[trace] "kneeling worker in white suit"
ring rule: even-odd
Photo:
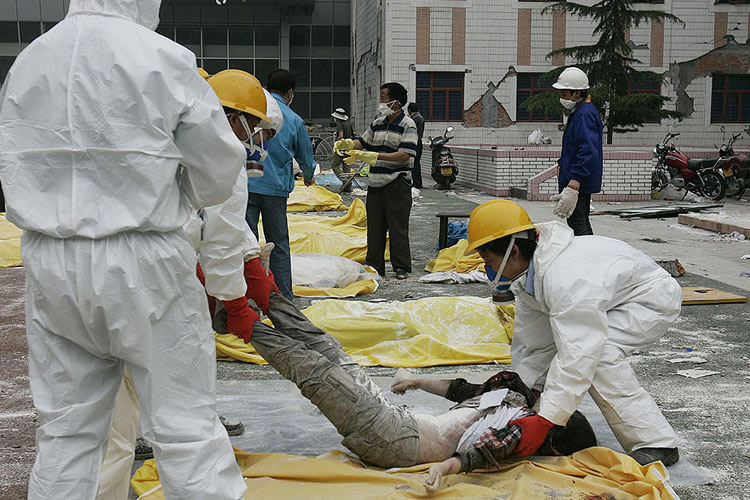
[[[19,53],[0,93],[0,177],[7,200],[7,218],[25,231],[21,247],[26,276],[26,315],[31,391],[39,417],[37,456],[29,483],[29,499],[94,499],[115,397],[127,367],[140,400],[144,435],[153,444],[166,499],[241,499],[246,488],[226,433],[215,411],[215,344],[203,289],[196,275],[196,254],[182,227],[196,207],[205,207],[227,200],[245,162],[246,152],[231,130],[216,94],[198,74],[193,53],[152,31],[158,23],[160,0],[71,0],[66,18]]]
[[[515,421],[524,431],[516,453],[522,456],[534,453],[554,425],[564,425],[587,391],[591,394],[623,448],[642,465],[659,460],[667,466],[677,462],[679,439],[651,397],[640,385],[626,358],[635,350],[653,343],[664,334],[680,313],[681,291],[679,284],[649,257],[621,241],[599,236],[575,236],[570,228],[558,221],[533,225],[526,212],[513,201],[499,199],[484,203],[473,210],[469,221],[467,254],[477,252],[497,273],[496,282],[502,276],[513,282],[510,288],[516,298],[515,326],[511,352],[513,369],[528,387],[542,391],[538,414]]]

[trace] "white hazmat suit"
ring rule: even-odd
[[[533,261],[533,295],[527,292],[523,280],[516,280],[510,287],[517,299],[511,366],[528,386],[542,391],[539,414],[554,424],[564,425],[587,391],[592,395],[620,443],[627,452],[646,447],[670,448],[679,446],[679,439],[651,397],[641,386],[626,359],[634,350],[648,345],[660,338],[679,315],[681,303],[681,289],[678,283],[649,257],[621,241],[599,236],[575,236],[569,227],[559,222],[537,224],[539,238]]]
[[[25,230],[21,248],[26,270],[26,313],[31,389],[38,413],[37,456],[29,484],[29,499],[94,498],[115,396],[127,366],[139,396],[144,434],[153,445],[167,499],[239,499],[246,489],[226,434],[215,412],[215,346],[204,293],[195,273],[196,259],[194,250],[182,227],[194,209],[226,200],[244,162],[245,150],[233,134],[214,92],[198,74],[193,53],[152,31],[158,22],[159,0],[71,0],[68,16],[53,29],[30,44],[17,58],[0,93],[0,176],[6,196],[8,219]]]

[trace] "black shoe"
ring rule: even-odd
[[[641,465],[646,465],[660,460],[666,467],[672,465],[679,461],[679,455],[678,448],[641,448],[630,453],[630,456],[634,459]]]
[[[239,421],[233,422],[226,420],[223,416],[219,416],[220,421],[225,428],[229,436],[235,436],[240,435],[244,433],[245,427],[243,423]]]
[[[153,450],[150,444],[144,438],[140,437],[136,439],[135,453],[134,460],[145,460],[150,459],[154,457]]]
[[[407,278],[407,273],[405,270],[401,269],[396,269],[395,272],[395,278],[399,280],[403,280]]]

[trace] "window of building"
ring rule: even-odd
[[[517,77],[516,106],[517,122],[561,122],[562,118],[560,113],[547,113],[543,110],[538,109],[534,110],[525,109],[522,105],[526,100],[534,95],[553,91],[552,85],[555,79],[544,77],[542,73],[519,73]]]
[[[711,123],[750,123],[750,75],[738,75],[714,74],[712,85],[711,114]]]
[[[425,119],[429,121],[463,121],[464,84],[464,72],[416,72],[416,101]]]
[[[233,26],[228,28],[222,27],[207,27],[177,26],[161,23],[157,30],[160,34],[177,42],[194,52],[198,65],[211,74],[230,68],[246,71],[254,75],[264,84],[267,76],[272,70],[279,67],[279,29],[275,27],[258,28]]]
[[[661,83],[658,79],[644,78],[635,78],[628,81],[628,94],[647,93],[661,95]],[[660,120],[647,120],[643,123],[660,123]]]
[[[296,83],[295,96],[291,108],[308,122],[330,123],[330,113],[337,107],[350,108],[349,98],[351,73],[350,68],[350,26],[292,24],[289,29],[289,69],[295,75]]]

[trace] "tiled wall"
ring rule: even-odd
[[[455,147],[451,148],[459,170],[457,180],[459,184],[500,196],[510,196],[512,186],[527,191],[529,199],[545,200],[558,191],[555,167],[559,152],[553,149],[519,150],[492,150],[463,147]],[[621,201],[646,200],[650,198],[650,183],[652,163],[652,154],[647,151],[605,151],[602,192],[591,197],[596,200]]]
[[[549,2],[478,0],[383,0],[386,51],[383,63],[382,79],[402,82],[413,97],[416,71],[465,71],[464,109],[468,111],[488,90],[488,84],[502,82],[493,93],[513,121],[516,117],[516,79],[513,72],[546,72],[555,66],[546,57],[553,47],[592,44],[593,23],[589,19],[568,16],[562,21],[549,14],[542,16],[541,11]],[[672,64],[695,59],[723,43],[723,18],[726,13],[727,33],[734,36],[738,44],[745,44],[749,31],[750,5],[728,4],[715,6],[713,0],[665,0],[664,4],[638,4],[636,8],[661,9],[676,15],[685,21],[686,27],[667,22],[662,28],[646,23],[630,29],[630,40],[638,46],[633,55],[642,61],[641,68],[666,73]],[[706,107],[711,87],[711,77],[701,76],[692,80],[685,90],[693,103],[694,113],[679,122],[645,125],[639,132],[615,135],[615,144],[639,146],[656,144],[669,128],[681,133],[680,145],[710,145],[722,141],[721,124],[710,124],[710,115]],[[460,123],[454,123],[457,144],[501,146],[526,144],[527,136],[536,128],[541,128],[558,146],[562,138],[555,123],[515,123],[505,128],[465,127]],[[417,59],[417,9],[430,11],[429,64]],[[458,63],[454,55],[454,46],[459,42],[453,21],[457,9],[465,9],[465,64]],[[672,99],[670,106],[674,109],[677,93],[677,82],[668,77],[661,92]],[[425,133],[434,135],[443,131],[446,122],[427,122]],[[745,123],[724,126],[729,132],[745,129]],[[360,0],[358,4],[378,4],[373,0]],[[530,12],[530,20],[526,23],[524,15],[518,12]],[[525,24],[530,24],[530,33],[526,32]],[[381,76],[374,72],[369,72],[370,77]],[[359,56],[354,53],[355,67]],[[581,0],[592,5],[594,0]]]

